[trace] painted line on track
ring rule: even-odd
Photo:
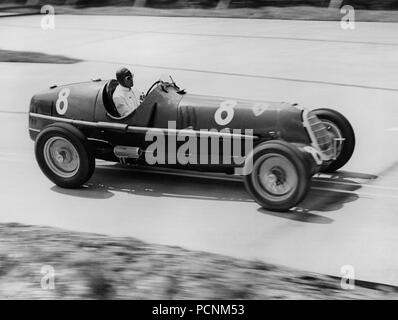
[[[297,41],[320,42],[340,43],[349,44],[370,45],[391,46],[398,46],[398,43],[384,42],[360,41],[343,40],[333,39],[325,39],[293,37],[274,36],[262,35],[244,35],[222,34],[215,34],[193,33],[178,32],[156,31],[148,31],[147,33],[163,34],[174,35],[182,35],[204,37],[209,37],[232,38],[252,39],[277,40],[286,40]]]
[[[119,61],[102,60],[94,59],[90,59],[84,61],[88,62],[101,63],[105,64],[120,65],[125,65],[142,68],[154,69],[169,70],[191,72],[198,73],[241,77],[259,79],[275,80],[282,81],[304,83],[308,83],[322,85],[345,87],[372,90],[378,90],[385,91],[398,92],[398,88],[393,88],[373,86],[365,85],[344,83],[324,81],[282,77],[250,74],[227,72],[218,71],[195,69],[190,68],[174,67],[160,66],[140,64],[136,64],[127,62]]]
[[[321,183],[339,184],[344,185],[350,186],[367,187],[371,188],[387,190],[394,191],[398,191],[398,187],[387,186],[377,185],[362,183],[348,182],[344,181],[322,180],[317,178],[313,178],[313,182],[314,181]]]
[[[24,111],[20,111],[4,110],[0,110],[0,113],[15,114],[19,114],[24,115],[29,113],[30,112]]]
[[[183,35],[201,37],[209,37],[232,38],[252,39],[277,40],[303,41],[308,42],[321,42],[338,43],[358,45],[392,46],[398,46],[398,43],[387,42],[367,41],[344,40],[334,39],[307,38],[303,37],[288,37],[282,36],[260,35],[241,34],[209,33],[182,32],[170,31],[159,31],[155,29],[139,31],[122,29],[114,29],[84,27],[84,30],[103,32],[111,32],[130,33],[131,35],[152,33],[155,34],[178,35]],[[0,23],[2,26],[27,29],[31,29],[33,25],[20,24]],[[56,27],[60,30],[82,30],[82,27],[68,26]],[[201,20],[200,22],[194,22],[185,24],[180,27],[184,28],[204,24]],[[210,23],[214,24],[215,22],[209,20],[206,24]]]

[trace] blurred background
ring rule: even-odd
[[[395,0],[381,0],[377,1],[367,0],[219,0],[221,1],[213,0],[49,0],[45,1],[37,0],[5,0],[1,3],[8,4],[29,5],[42,4],[65,5],[92,6],[123,6],[138,5],[159,8],[214,8],[218,7],[241,8],[256,8],[269,6],[276,7],[306,6],[323,7],[334,7],[346,5],[351,5],[358,9],[377,10],[394,10],[398,8],[398,2]]]

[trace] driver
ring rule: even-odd
[[[121,68],[116,71],[116,78],[119,84],[116,88],[114,92],[112,97],[115,105],[121,117],[123,117],[129,114],[138,108],[138,107],[144,98],[144,94],[134,87],[133,75],[130,70],[124,67]]]

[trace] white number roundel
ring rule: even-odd
[[[59,93],[58,98],[56,102],[56,110],[58,114],[63,115],[65,114],[68,108],[68,97],[70,94],[70,89],[68,88],[63,88]]]
[[[216,110],[214,117],[217,124],[223,126],[227,125],[228,124],[232,121],[234,114],[234,108],[237,104],[238,103],[234,100],[225,100],[220,103],[220,107]],[[225,117],[223,117],[223,113],[226,113]]]

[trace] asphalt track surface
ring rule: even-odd
[[[391,23],[357,23],[355,30],[342,30],[338,22],[326,22],[190,18],[84,16],[56,16],[56,30],[41,30],[39,16],[0,18],[0,42],[3,49],[36,51],[79,58],[87,62],[70,65],[0,63],[0,193],[1,205],[0,222],[15,222],[60,227],[65,229],[139,238],[146,241],[224,254],[242,258],[253,258],[296,268],[339,276],[343,265],[353,265],[357,279],[398,285],[398,92],[398,25]],[[180,86],[193,93],[277,101],[296,102],[309,108],[332,107],[342,112],[350,119],[357,136],[357,147],[352,159],[339,173],[314,177],[309,194],[296,210],[288,213],[276,213],[263,210],[250,198],[239,179],[215,175],[202,175],[167,172],[150,172],[99,162],[93,177],[82,190],[64,190],[54,186],[40,171],[33,156],[33,143],[28,139],[27,122],[27,108],[32,94],[55,83],[79,82],[98,77],[109,79],[120,64],[134,69],[136,85],[144,90],[162,74],[171,74]]]

